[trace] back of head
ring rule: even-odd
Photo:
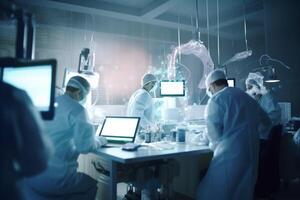
[[[143,74],[145,75],[143,76],[141,81],[141,85],[144,86],[151,82],[157,82],[157,80],[156,76],[150,73],[145,73],[147,74]]]
[[[227,86],[228,85],[227,81],[226,76],[223,70],[217,69],[209,73],[206,79],[206,86],[208,89],[209,85],[210,85],[214,83],[215,84],[218,86],[225,85],[223,86]]]
[[[66,89],[66,93],[72,98],[78,101],[80,101],[82,100],[86,97],[90,90],[90,85],[88,81],[84,78],[80,76],[74,76],[68,81]]]

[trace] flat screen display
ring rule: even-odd
[[[185,96],[185,82],[184,80],[176,81],[171,81],[165,80],[167,81],[161,81],[160,84],[160,95],[163,96]]]
[[[104,137],[109,141],[124,142],[124,143],[129,142],[134,142],[135,137],[138,127],[140,118],[138,117],[106,117],[106,118],[102,126],[98,128],[97,133],[97,135],[100,135]]]
[[[14,86],[27,92],[37,110],[40,111],[44,119],[49,119],[53,117],[54,113],[55,74],[56,66],[56,60],[45,60],[43,61],[35,61],[17,62],[12,65],[9,64],[2,69],[2,80],[7,83]]]

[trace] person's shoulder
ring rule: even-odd
[[[136,91],[136,97],[139,98],[145,99],[150,97],[151,99],[151,95],[148,93],[150,92],[148,92],[144,89],[140,89]]]
[[[219,93],[215,96],[215,100],[214,101],[222,103],[227,102],[241,101],[244,102],[251,102],[255,101],[255,100],[251,98],[248,94],[239,88],[233,87],[227,87],[224,89]]]
[[[7,101],[15,101],[15,103],[27,104],[31,103],[32,104],[31,100],[28,95],[25,91],[15,87],[9,84],[3,83],[2,81],[0,88],[1,88],[1,92],[0,93],[1,99],[5,99]],[[6,98],[2,98],[3,94],[5,97]]]
[[[76,113],[79,112],[83,112],[85,109],[81,104],[74,100],[70,97],[67,95],[66,94],[56,97],[56,100],[58,104],[58,106],[62,106],[64,110],[69,110],[67,109],[71,110]]]

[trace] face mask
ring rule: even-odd
[[[157,84],[155,84],[150,91],[150,92],[154,92],[157,88]]]
[[[206,93],[210,98],[214,95],[212,93],[209,89],[208,87],[206,90]]]
[[[80,101],[79,100],[79,104],[82,104],[80,105],[85,106],[87,99],[86,97],[84,98]]]

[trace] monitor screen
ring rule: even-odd
[[[184,80],[176,81],[171,81],[165,80],[160,82],[160,95],[163,96],[185,96],[185,82]]]
[[[101,128],[99,127],[97,131],[97,135],[105,136],[107,140],[111,140],[123,142],[134,142],[135,137],[138,127],[140,118],[138,117],[106,117],[106,118]]]
[[[42,61],[32,61],[16,62],[12,64],[8,64],[3,68],[2,73],[2,80],[7,83],[12,85],[27,92],[28,95],[31,99],[36,108],[40,111],[44,119],[52,119],[54,114],[54,104],[55,80],[56,60],[44,60]]]
[[[227,79],[228,85],[228,87],[235,87],[235,79],[233,78],[229,78]]]

